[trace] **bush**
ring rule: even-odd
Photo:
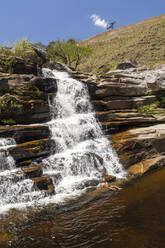
[[[17,57],[20,57],[26,60],[27,60],[34,56],[35,54],[35,52],[32,46],[28,41],[27,39],[23,39],[22,41],[17,41],[14,45],[12,49],[13,55]]]
[[[47,51],[50,56],[52,61],[58,61],[66,64],[75,68],[76,69],[77,67],[84,58],[89,56],[91,54],[92,50],[89,48],[83,47],[78,45],[74,39],[70,39],[66,42],[64,41],[60,41],[50,42],[48,46],[47,47]]]

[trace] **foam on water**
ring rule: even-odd
[[[0,213],[5,212],[12,208],[23,209],[32,206],[43,206],[49,203],[62,203],[70,199],[78,196],[90,185],[95,185],[95,181],[101,182],[103,173],[110,174],[120,178],[126,175],[119,160],[109,141],[103,133],[99,122],[97,121],[96,114],[90,102],[87,86],[83,83],[73,79],[65,72],[59,72],[55,70],[43,69],[43,73],[44,77],[54,78],[57,85],[57,93],[54,98],[50,103],[51,115],[51,120],[48,124],[52,134],[52,138],[55,142],[55,153],[43,160],[43,165],[44,175],[48,175],[52,178],[55,188],[56,195],[50,196],[45,196],[44,192],[35,190],[32,180],[24,178],[21,169],[16,168],[15,162],[8,152],[9,147],[16,145],[14,139],[0,139]]]
[[[52,137],[56,144],[56,153],[52,155],[44,161],[45,165],[45,173],[51,174],[60,173],[60,178],[58,182],[56,182],[56,193],[66,193],[71,194],[78,189],[80,184],[85,180],[97,179],[101,180],[103,173],[114,175],[120,178],[125,176],[125,172],[123,170],[118,158],[109,141],[105,136],[102,131],[100,124],[97,120],[96,115],[90,102],[87,86],[85,84],[73,79],[65,72],[60,72],[55,70],[43,69],[43,73],[45,77],[51,77],[56,79],[58,91],[51,105],[52,120],[49,122],[49,126],[52,133]]]

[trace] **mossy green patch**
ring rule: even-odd
[[[16,121],[12,119],[2,119],[1,122],[2,124],[7,125],[12,125],[16,124]]]

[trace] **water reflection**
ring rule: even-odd
[[[29,223],[23,227],[18,228],[17,233],[17,245],[20,241],[21,247],[30,248],[43,248],[47,247],[52,248],[56,247],[73,248],[81,247],[82,248],[110,248],[108,247],[117,248],[153,248],[165,248],[165,193],[164,195],[165,184],[164,180],[165,176],[165,170],[157,172],[142,179],[133,185],[110,197],[109,195],[98,200],[85,205],[81,208],[73,211],[67,211],[56,216],[54,214],[50,215],[50,213],[40,218],[34,223]]]

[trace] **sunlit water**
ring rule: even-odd
[[[57,83],[57,93],[52,101],[50,101],[51,117],[51,121],[47,123],[51,131],[55,146],[51,148],[56,152],[42,161],[44,175],[48,175],[52,178],[55,188],[55,195],[46,197],[43,191],[37,191],[33,185],[33,180],[24,178],[21,169],[17,169],[14,161],[7,150],[12,145],[16,145],[14,139],[0,139],[0,158],[1,162],[0,173],[0,214],[12,208],[23,209],[29,206],[37,207],[41,205],[43,206],[49,203],[60,203],[64,202],[70,198],[74,198],[84,192],[88,186],[97,186],[102,180],[103,173],[110,174],[120,178],[126,176],[116,154],[109,141],[102,132],[101,127],[95,116],[94,110],[90,102],[90,99],[86,85],[78,81],[73,79],[65,72],[54,71],[47,69],[43,69],[43,76],[54,78],[54,82]]]
[[[43,248],[47,247],[52,248],[59,248],[165,248],[165,196],[164,192],[165,186],[165,170],[161,170],[143,178],[137,182],[112,195],[108,193],[100,196],[100,199],[95,199],[87,204],[79,207],[79,201],[74,205],[63,208],[59,214],[57,210],[53,211],[53,207],[41,214],[38,214],[27,221],[26,218],[17,223],[10,223],[10,233],[13,234],[14,242],[8,242],[8,245],[1,247],[24,248]]]

